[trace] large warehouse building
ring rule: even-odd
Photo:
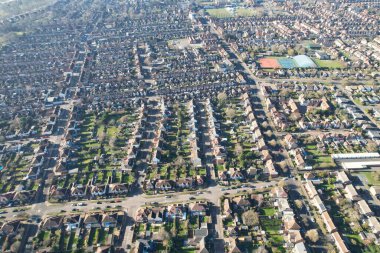
[[[340,165],[340,166],[346,170],[359,170],[376,168],[380,167],[380,154],[378,153],[351,153],[347,154],[335,154],[331,155],[333,161]]]

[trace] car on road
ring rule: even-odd
[[[171,198],[173,196],[168,195],[166,196],[164,197],[166,198]]]
[[[86,206],[88,204],[81,202],[76,205],[78,206]]]
[[[75,208],[73,208],[72,211],[79,211],[79,209]]]
[[[99,201],[95,204],[103,204],[101,203],[103,202]]]
[[[193,197],[188,198],[191,200],[195,200],[197,198]]]
[[[0,214],[4,214],[8,212],[4,210],[5,211],[1,211]]]

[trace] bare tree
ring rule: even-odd
[[[227,108],[226,110],[226,114],[227,118],[229,118],[231,120],[235,117],[236,113],[236,111],[232,108]]]
[[[306,237],[311,241],[314,243],[318,241],[319,239],[319,235],[317,229],[310,229],[312,230],[308,230],[306,233]]]
[[[101,144],[105,139],[106,135],[105,132],[101,132],[99,135],[98,139]]]
[[[182,156],[178,156],[174,162],[174,165],[178,168],[183,167],[185,165],[185,161],[183,157]]]
[[[226,101],[227,97],[227,94],[224,92],[220,92],[217,97],[220,104],[222,104]]]
[[[241,144],[239,143],[238,142],[235,146],[235,155],[238,156],[242,154],[243,152],[243,148]]]
[[[301,200],[297,199],[296,201],[295,199],[295,204],[298,209],[301,209],[303,206],[303,204]]]
[[[116,137],[111,137],[109,141],[109,144],[111,148],[115,148],[116,147],[116,143],[117,139]]]
[[[253,210],[251,210],[244,212],[242,215],[242,219],[244,224],[250,226],[257,226],[259,223],[259,217],[258,213]]]

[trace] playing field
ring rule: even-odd
[[[220,8],[216,9],[208,9],[207,12],[211,17],[222,18],[226,18],[233,17],[234,15],[231,11],[225,8]]]
[[[258,15],[256,14],[260,14],[260,11],[256,9],[252,8],[237,8],[236,11],[236,16],[248,17]]]
[[[344,68],[345,66],[343,62],[336,60],[325,60],[313,59],[313,60],[319,67],[324,68]]]

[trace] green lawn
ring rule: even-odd
[[[305,146],[307,152],[311,154],[313,157],[313,161],[316,163],[312,165],[320,168],[335,167],[335,165],[332,160],[331,156],[328,154],[323,154],[317,149],[316,145],[310,145],[310,144]]]
[[[257,10],[256,10],[253,8],[237,8],[236,11],[236,15],[239,16],[253,16],[257,14]]]
[[[218,9],[208,9],[207,12],[211,17],[222,18],[229,18],[234,16],[233,13],[224,8],[220,8]]]
[[[337,60],[321,60],[314,58],[313,59],[313,60],[319,67],[324,68],[343,68],[346,66],[341,61]]]
[[[277,234],[279,230],[280,230],[282,225],[282,221],[277,219],[272,219],[264,218],[262,215],[260,218],[260,223],[262,228],[269,234]]]
[[[380,185],[380,181],[375,177],[372,174],[372,172],[359,172],[361,173],[357,173],[357,174],[362,176],[366,178],[368,180],[368,184],[375,185]]]
[[[261,214],[267,216],[273,216],[276,212],[277,211],[273,208],[262,208],[261,210]]]

